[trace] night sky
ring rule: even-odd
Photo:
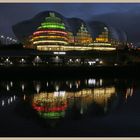
[[[27,20],[31,18],[40,12],[51,10],[58,12],[64,16],[68,18],[75,17],[84,19],[84,20],[89,22],[90,20],[101,21],[102,21],[115,27],[120,28],[126,31],[127,32],[129,41],[134,42],[140,42],[140,3],[129,3],[131,4],[125,3],[111,3],[66,3],[32,3],[28,4],[18,3],[20,4],[12,3],[1,3],[0,6],[0,34],[6,35],[7,36],[14,37],[11,26],[15,24],[24,20]]]

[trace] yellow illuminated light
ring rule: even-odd
[[[96,42],[92,43],[89,45],[98,46],[112,46],[112,44],[111,43],[107,43],[105,42],[106,43],[101,42],[103,43],[99,42],[94,43]]]
[[[54,43],[58,43],[69,44],[67,42],[63,41],[51,40],[43,40],[39,41],[36,41],[32,43],[34,44],[45,43],[50,42]]]
[[[112,51],[117,49],[114,47],[115,48],[111,47],[93,47],[93,50],[97,50],[106,51]]]
[[[51,104],[53,105],[59,100],[57,99],[65,101],[68,99],[77,98],[83,98],[87,99],[87,103],[93,102],[93,101],[101,105],[104,105],[108,99],[112,97],[114,95],[116,95],[116,91],[115,87],[107,87],[103,88],[88,89],[84,89],[76,92],[68,92],[64,91],[54,92],[42,92],[38,94],[34,95],[33,100],[33,102],[42,101],[42,102],[45,101],[49,103],[53,103]]]
[[[92,38],[90,34],[90,32],[89,34],[85,26],[82,24],[79,30],[78,31],[78,32],[75,38],[75,43],[79,44],[84,45],[88,44],[92,42]]]
[[[56,39],[60,38],[61,39],[62,38],[66,40],[69,40],[65,37],[61,36],[39,36],[37,37],[33,37],[33,39],[31,41],[38,39],[44,38],[49,39],[53,38],[52,39],[58,38]]]
[[[83,51],[90,50],[94,50],[109,51],[113,51],[117,49],[115,48],[113,48],[109,47],[111,48],[107,47],[97,47],[85,46],[87,47],[81,46],[70,46],[56,45],[37,45],[37,50],[41,50],[48,51],[46,50],[51,51],[49,50],[54,51],[67,51],[76,50],[79,51],[77,50]]]

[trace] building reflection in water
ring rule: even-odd
[[[32,99],[32,104],[33,108],[37,111],[40,116],[44,118],[53,119],[65,117],[66,113],[66,110],[70,110],[73,106],[78,107],[80,114],[84,114],[88,109],[89,106],[95,102],[98,105],[104,108],[104,110],[107,110],[108,103],[111,98],[117,94],[114,86],[110,86],[112,87],[97,88],[91,89],[83,89],[79,91],[72,92],[66,91],[45,92],[41,92],[37,94],[34,94],[33,98]]]
[[[65,118],[80,117],[84,117],[91,116],[91,114],[98,115],[96,114],[100,111],[105,114],[109,113],[112,108],[112,107],[117,106],[118,100],[121,100],[126,103],[127,100],[133,95],[134,91],[132,82],[128,82],[121,80],[112,80],[98,79],[90,78],[88,79],[79,80],[53,81],[49,80],[39,81],[41,80],[35,81],[4,81],[0,82],[0,86],[1,90],[4,94],[2,95],[1,93],[1,100],[0,98],[1,106],[1,107],[5,108],[8,107],[17,101],[17,99],[26,103],[26,102],[31,103],[31,107],[41,118],[46,119],[52,120],[55,119],[55,120]],[[98,112],[94,112],[95,110],[99,110]]]
[[[40,92],[42,93],[36,94],[34,95],[32,103],[33,108],[38,112],[41,117],[46,118],[54,119],[57,118],[64,117],[66,108],[67,108],[67,101],[65,96],[65,92],[54,92],[54,94],[44,92]]]
[[[133,95],[133,91],[134,93],[133,88],[127,88],[126,91],[126,97],[125,95],[126,99],[126,101],[128,97]]]

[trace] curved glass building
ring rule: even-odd
[[[119,30],[111,26],[99,21],[93,21],[88,24],[83,21],[83,20],[75,18],[66,18],[62,16],[62,15],[55,12],[50,11],[46,11],[48,12],[43,13],[28,21],[23,22],[14,26],[15,32],[19,38],[26,38],[28,43],[26,43],[22,41],[26,49],[27,48],[32,48],[37,50],[46,51],[86,51],[95,50],[112,51],[118,49],[123,49],[127,42],[127,36],[125,32],[121,30]],[[27,28],[26,29],[25,31],[21,30],[20,26],[21,27]],[[21,35],[22,34],[25,36],[21,37]],[[18,31],[20,30],[21,32]]]
[[[50,16],[45,18],[45,22],[41,23],[41,25],[42,26],[38,27],[37,31],[36,31],[33,33],[31,41],[33,46],[38,50],[48,50],[52,51],[55,50],[59,50],[59,45],[67,45],[68,43],[68,33],[66,32],[66,28],[64,24],[60,18],[56,17],[54,13],[50,13]]]

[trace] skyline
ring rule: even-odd
[[[140,23],[140,12],[140,4],[136,3],[131,4],[125,3],[122,4],[118,3],[1,3],[0,6],[1,11],[0,16],[0,22],[1,20],[0,27],[0,34],[2,34],[8,36],[14,37],[14,35],[12,31],[12,25],[16,24],[16,23],[31,19],[32,18],[38,14],[38,13],[51,10],[51,11],[55,11],[59,13],[68,18],[77,17],[75,18],[80,18],[88,22],[93,21],[101,21],[111,25],[117,28],[118,28],[122,29],[126,31],[128,35],[128,40],[134,42],[139,42],[140,30],[139,32],[138,27]]]

